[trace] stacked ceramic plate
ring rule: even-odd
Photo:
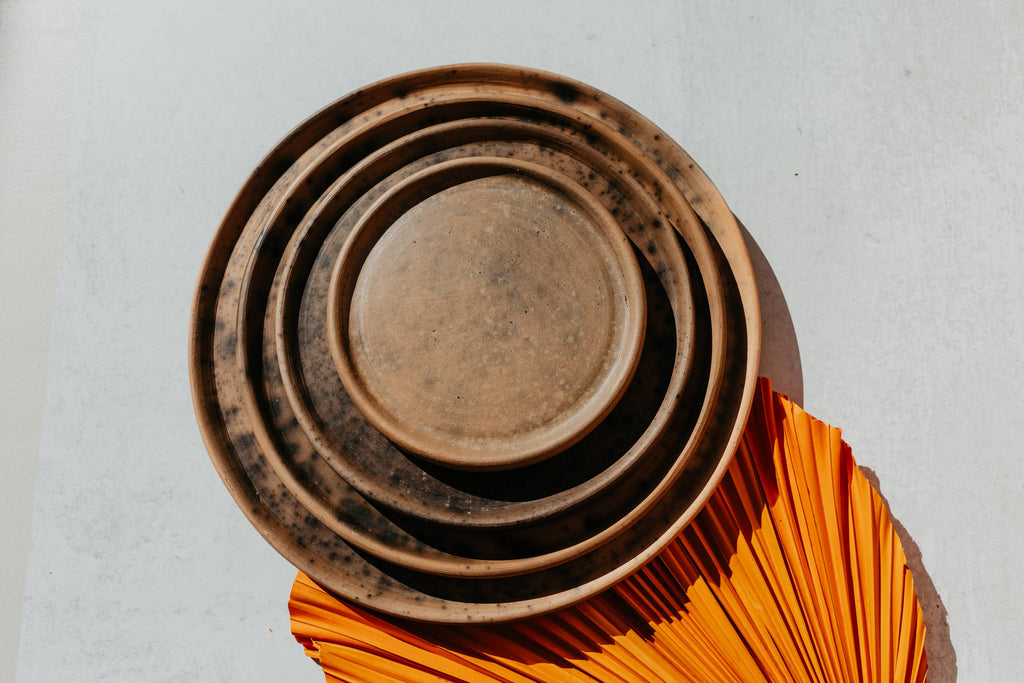
[[[326,588],[342,596],[395,615],[442,622],[499,621],[557,609],[606,588],[650,559],[692,518],[719,479],[735,449],[755,389],[760,329],[756,290],[740,229],[713,185],[682,149],[635,111],[591,87],[551,74],[507,66],[465,65],[408,73],[354,92],[304,122],[265,158],[236,198],[210,248],[194,298],[190,357],[194,400],[205,442],[228,488],[250,520],[277,550]]]

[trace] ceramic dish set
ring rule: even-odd
[[[714,186],[683,150],[637,112],[595,89],[553,74],[508,66],[464,65],[413,72],[376,83],[335,102],[302,124],[270,152],[241,189],[213,240],[196,289],[190,350],[193,395],[205,443],[226,485],[251,522],[280,553],[333,593],[394,615],[439,622],[500,621],[558,609],[608,587],[648,561],[694,516],[727,467],[748,413],[757,373],[761,330],[756,289],[740,228]]]

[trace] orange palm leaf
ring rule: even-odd
[[[724,681],[836,681],[919,682],[927,679],[923,618],[904,553],[881,498],[861,473],[839,431],[815,419],[772,389],[762,378],[740,448],[723,481],[696,520],[651,563],[609,591],[558,612],[513,623],[492,625],[432,625],[385,617],[332,597],[300,572],[289,599],[293,634],[323,669],[328,681],[416,682],[427,681],[577,682]]]

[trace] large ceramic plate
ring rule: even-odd
[[[557,609],[606,588],[653,557],[699,510],[733,455],[755,389],[761,325],[755,283],[739,227],[715,187],[684,151],[642,116],[602,92],[551,73],[499,65],[461,65],[413,72],[376,83],[334,103],[302,124],[271,151],[241,189],[213,240],[195,292],[190,350],[193,397],[206,446],[228,489],[253,524],[282,555],[337,595],[395,615],[441,622],[501,621]]]

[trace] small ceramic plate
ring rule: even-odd
[[[327,304],[330,347],[342,383],[359,410],[393,443],[438,464],[469,470],[519,468],[560,452],[590,432],[614,407],[626,389],[639,360],[645,327],[646,305],[641,273],[629,241],[608,211],[580,186],[540,165],[496,157],[471,157],[438,163],[398,183],[368,208],[348,237],[335,266]]]

